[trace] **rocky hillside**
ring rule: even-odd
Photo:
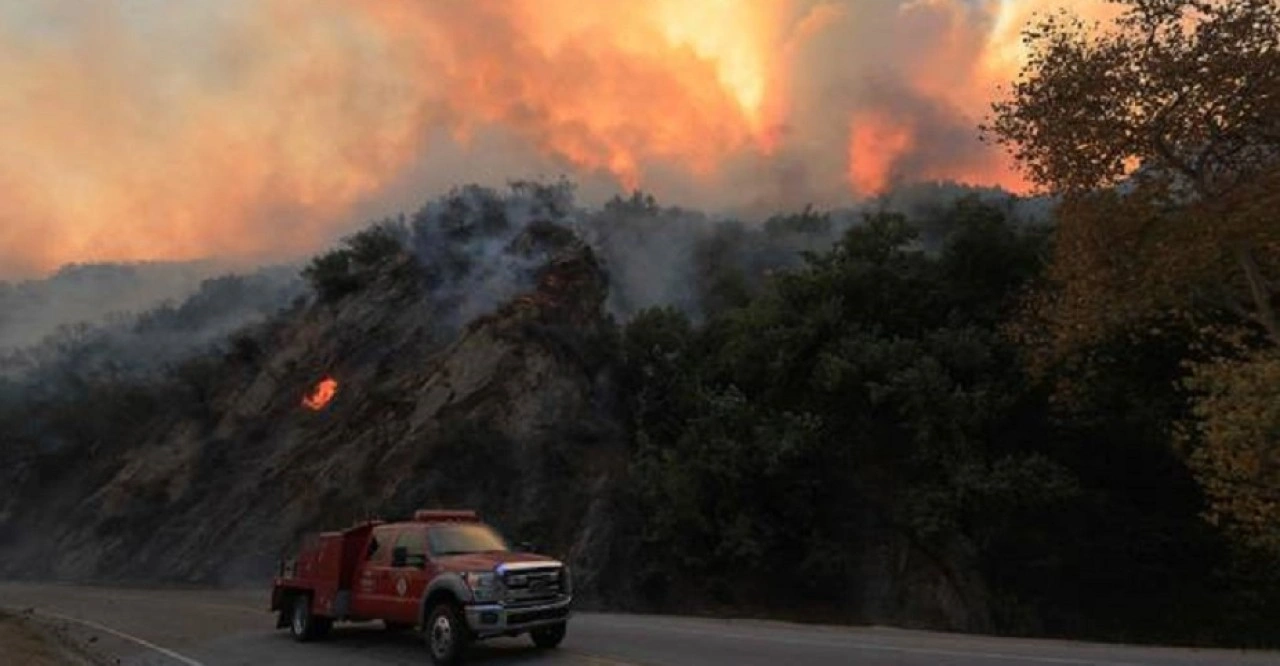
[[[302,532],[374,515],[397,516],[419,506],[475,506],[514,537],[535,540],[577,561],[592,564],[608,553],[610,523],[604,514],[612,479],[624,458],[608,364],[600,352],[613,328],[602,312],[606,280],[589,249],[552,232],[543,238],[532,228],[519,241],[546,250],[550,258],[537,274],[535,287],[445,342],[437,335],[429,300],[389,270],[356,295],[299,309],[239,336],[233,348],[208,366],[197,400],[176,396],[171,410],[161,395],[127,434],[66,454],[60,461],[30,460],[7,467],[3,509],[5,573],[42,577],[156,579],[221,582],[259,579]],[[316,412],[301,405],[301,399],[326,375],[340,382],[333,402]]]

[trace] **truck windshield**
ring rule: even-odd
[[[507,551],[508,547],[503,539],[492,529],[483,525],[468,524],[432,527],[428,532],[428,545],[433,556],[442,556],[471,553],[499,551]]]

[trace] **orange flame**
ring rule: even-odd
[[[331,377],[326,377],[320,381],[309,395],[303,396],[302,405],[307,408],[314,411],[319,411],[325,408],[335,398],[339,383]]]

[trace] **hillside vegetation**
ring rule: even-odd
[[[503,191],[464,186],[409,216],[378,221],[303,269],[309,294],[253,324],[156,362],[103,364],[133,346],[92,334],[55,339],[0,376],[0,574],[22,576],[229,582],[262,581],[302,533],[376,515],[395,519],[420,506],[473,506],[515,540],[532,540],[574,563],[584,604],[636,610],[764,615],[992,632],[1200,644],[1280,644],[1280,392],[1276,314],[1280,245],[1275,241],[1280,108],[1280,62],[1280,8],[1266,0],[1220,3],[1131,1],[1116,30],[1099,37],[1058,16],[1027,34],[1032,61],[987,131],[1012,148],[1037,184],[1058,196],[1044,225],[1024,218],[1035,205],[982,194],[832,213],[808,209],[753,225],[665,207],[640,192],[591,210],[576,203],[568,183],[517,183]],[[112,328],[117,341],[217,318],[221,300]],[[326,377],[339,382],[335,399],[317,411],[300,403]]]
[[[777,218],[760,227],[711,222],[691,246],[689,307],[642,308],[627,317],[609,313],[619,287],[601,256],[620,250],[584,242],[605,214],[620,229],[660,227],[686,215],[639,196],[594,212],[578,208],[565,185],[520,185],[507,193],[465,187],[405,220],[380,221],[305,269],[313,297],[180,362],[133,374],[79,372],[77,347],[6,382],[0,395],[0,432],[4,433],[0,542],[6,574],[81,579],[161,579],[220,583],[261,580],[303,532],[371,516],[396,517],[422,505],[475,506],[514,538],[533,540],[576,562],[589,603],[632,609],[763,614],[973,630],[1192,641],[1265,640],[1275,579],[1250,564],[1258,551],[1213,524],[1184,439],[1218,414],[1189,399],[1184,360],[1198,354],[1197,332],[1175,322],[1153,320],[1094,343],[1076,365],[1037,366],[1019,334],[1029,326],[1025,303],[1043,287],[1052,247],[1049,229],[1012,220],[1006,207],[965,197],[921,220],[883,211],[843,224],[815,210]],[[300,400],[326,375],[340,381],[336,399],[319,413],[301,407]]]

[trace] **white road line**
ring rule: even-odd
[[[1042,656],[996,652],[954,650],[920,647],[900,646],[852,641],[820,640],[728,632],[702,631],[663,625],[659,630],[698,636],[760,641],[766,642],[865,651],[887,652],[983,659],[995,661],[1006,661],[1077,666],[1146,666],[1137,662],[1122,662],[1093,659]],[[651,630],[655,628],[636,624],[615,622],[614,627],[622,626],[634,629]]]
[[[136,636],[131,635],[93,621],[81,619],[45,611],[34,611],[34,614],[64,621],[75,623],[105,632],[161,654],[187,666],[205,666],[200,662]]]

